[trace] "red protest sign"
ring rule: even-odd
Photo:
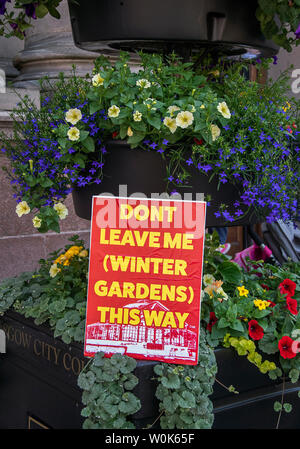
[[[206,203],[189,201],[106,197],[93,197],[93,206],[91,230],[89,278],[85,336],[85,356],[92,356],[99,351],[104,351],[108,357],[117,352],[139,359],[164,361],[170,363],[197,364],[198,350],[201,287],[204,241]]]

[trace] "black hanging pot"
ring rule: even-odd
[[[74,184],[72,193],[75,212],[80,218],[91,220],[92,195],[108,194],[116,196],[123,196],[139,197],[141,193],[148,198],[155,198],[164,193],[174,190],[172,186],[168,186],[166,171],[166,162],[158,152],[144,149],[133,149],[124,141],[109,141],[106,147],[108,151],[105,160],[103,179],[101,184],[93,184],[80,187]],[[227,211],[232,214],[234,210],[233,203],[240,200],[239,189],[234,185],[229,183],[218,185],[218,178],[214,177],[209,183],[209,176],[201,173],[194,167],[188,167],[191,177],[188,182],[188,186],[176,186],[175,190],[181,195],[181,199],[192,200],[203,200],[203,194],[211,196],[210,204],[207,208],[206,227],[247,225],[256,223],[259,221],[252,208],[245,216],[233,222],[228,222],[222,217],[217,218],[214,213],[218,211],[221,203],[228,205]]]
[[[263,56],[273,56],[279,48],[272,42],[266,40],[261,31],[259,22],[256,18],[257,0],[244,1],[236,0],[187,0],[183,2],[179,0],[106,0],[75,0],[68,0],[74,41],[77,46],[86,50],[103,52],[104,48],[111,49],[122,49],[131,51],[140,50],[155,52],[162,50],[168,52],[174,50],[183,53],[188,49],[208,48],[210,52],[217,52],[226,55],[242,54],[248,57]]]

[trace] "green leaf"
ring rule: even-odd
[[[95,150],[95,146],[94,139],[90,136],[89,136],[84,140],[82,142],[83,146],[89,151],[87,152],[94,152]]]
[[[235,263],[230,261],[226,261],[219,265],[218,269],[221,274],[224,281],[229,282],[233,284],[240,284],[242,275],[241,268]]]
[[[277,352],[278,350],[278,343],[276,337],[275,337],[271,334],[265,334],[262,339],[258,342],[259,349],[265,353],[268,354],[273,354]]]
[[[129,137],[127,141],[132,147],[137,146],[137,144],[141,142],[144,138],[145,137],[145,133],[142,133],[137,131],[135,132],[134,132],[133,136]]]
[[[282,410],[282,404],[280,402],[276,401],[275,400],[274,407],[274,411],[278,412]]]
[[[178,401],[179,406],[183,408],[191,408],[195,407],[196,404],[195,397],[192,393],[188,391],[184,391]]]
[[[101,106],[100,102],[94,102],[90,104],[90,113],[91,115],[100,110],[102,106]]]
[[[60,19],[61,16],[58,10],[54,7],[49,5],[48,8],[49,12],[51,16],[57,19]]]
[[[35,13],[38,19],[39,18],[43,18],[48,13],[48,9],[44,4],[40,4],[36,6]]]
[[[148,123],[154,127],[155,128],[159,130],[161,126],[161,121],[160,117],[149,115],[148,114],[147,119]]]
[[[79,138],[80,142],[82,142],[83,143],[89,135],[89,131],[86,131],[80,130],[80,140]]]
[[[40,181],[40,185],[45,188],[47,188],[53,185],[53,181],[51,179],[47,178],[42,178]]]
[[[284,410],[286,413],[290,413],[292,410],[292,405],[289,403],[284,403],[283,406]]]
[[[176,374],[172,374],[172,373],[167,376],[169,377],[162,377],[161,381],[163,386],[164,386],[167,388],[173,389],[177,389],[180,388],[180,380],[178,375]]]
[[[235,320],[233,324],[232,323],[231,328],[235,330],[240,332],[244,332],[244,330],[245,330],[243,325],[240,320]]]

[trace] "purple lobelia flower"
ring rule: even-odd
[[[35,19],[37,18],[35,13],[36,9],[37,3],[30,3],[32,4],[27,4],[25,7],[25,14],[29,17]]]
[[[10,0],[0,0],[0,15],[4,15],[6,11],[6,3],[12,1]]]
[[[300,21],[298,25],[298,26],[295,32],[295,35],[298,40],[300,37]]]

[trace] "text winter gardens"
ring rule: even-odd
[[[167,311],[117,307],[107,304],[97,306],[101,323],[140,325],[142,315],[146,326],[169,327],[183,329],[190,314],[187,304],[192,304],[196,294],[200,303],[200,272],[196,273],[197,292],[190,282],[191,273],[189,260],[195,258],[195,249],[197,262],[202,265],[201,256],[201,249],[199,236],[203,236],[204,228],[197,216],[199,212],[195,204],[190,202],[189,215],[183,209],[183,202],[166,203],[152,200],[147,203],[138,200],[134,206],[120,201],[117,209],[118,227],[100,227],[98,236],[100,245],[105,254],[102,261],[102,271],[117,276],[118,280],[112,279],[97,279],[92,289],[97,296],[107,300],[134,300],[161,301],[167,306]],[[119,279],[119,273],[128,275],[128,279]],[[142,282],[134,282],[134,276],[144,280]],[[184,305],[183,310],[179,311],[178,304]],[[187,217],[188,223],[183,223],[183,216]],[[99,216],[97,224],[104,223]],[[147,275],[151,281],[147,282]],[[154,276],[157,280],[153,284]]]

